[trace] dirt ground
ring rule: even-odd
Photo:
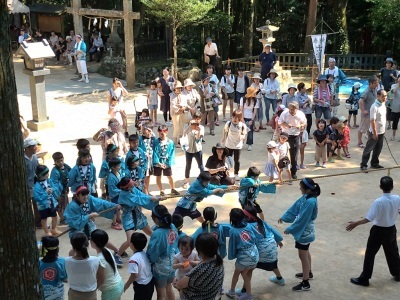
[[[252,282],[254,299],[398,299],[399,284],[390,276],[382,250],[376,257],[374,273],[368,288],[356,286],[350,283],[350,277],[358,276],[362,269],[365,247],[371,225],[360,226],[351,232],[346,232],[345,227],[348,222],[363,217],[374,199],[380,196],[379,180],[387,171],[369,173],[325,178],[315,180],[320,184],[322,191],[319,201],[319,213],[316,223],[316,241],[311,245],[312,267],[315,279],[311,281],[312,291],[297,294],[290,289],[300,281],[293,276],[302,270],[292,236],[284,236],[284,247],[279,250],[279,267],[286,281],[286,286],[282,287],[267,281],[272,274],[255,269]],[[107,108],[105,92],[59,98],[48,97],[47,102],[49,115],[55,122],[55,128],[31,134],[41,140],[44,150],[49,152],[62,151],[68,164],[73,165],[76,158],[77,151],[74,145],[79,138],[91,138],[97,130],[107,125]],[[259,201],[265,213],[266,221],[277,228],[282,235],[287,224],[276,224],[279,218],[291,204],[301,196],[297,181],[291,186],[287,185],[279,186],[276,195],[259,194]],[[307,146],[305,162],[307,169],[298,172],[298,178],[358,171],[362,150],[356,146],[356,130],[351,130],[351,158],[328,165],[328,169],[314,168],[314,142],[310,140]],[[240,176],[244,177],[249,166],[256,166],[262,170],[266,161],[266,144],[270,139],[273,132],[269,129],[255,134],[255,143],[252,152],[242,150]],[[237,192],[227,194],[222,198],[212,196],[199,203],[198,207],[201,212],[205,207],[213,205],[218,213],[218,223],[229,223],[229,209],[238,207]],[[134,98],[138,109],[144,108],[145,103],[143,91],[136,91],[127,98],[127,109],[131,133],[135,131],[133,126],[134,114]],[[174,178],[179,191],[184,192],[181,187],[183,183],[185,161],[183,152],[177,148],[176,157],[176,164],[173,169]],[[125,234],[111,229],[109,220],[97,218],[97,227],[107,231],[112,242],[118,246],[125,240]],[[222,126],[216,128],[216,136],[205,135],[204,162],[211,153],[211,149],[221,138]],[[224,288],[229,289],[235,262],[224,258],[225,271]],[[387,167],[396,166],[385,143],[381,156],[381,164]],[[91,149],[95,166],[99,169],[101,162],[101,146],[93,142]],[[21,114],[27,119],[31,117],[30,102],[24,97],[19,99]],[[200,226],[199,222],[185,218],[183,231],[190,235]],[[60,256],[67,256],[70,248],[68,235],[64,235],[60,240]],[[399,142],[389,142],[390,129],[387,134],[389,146],[395,158],[400,158]],[[400,173],[399,169],[390,171],[395,181],[395,193],[400,193],[397,182]],[[179,198],[163,202],[172,213]],[[119,271],[125,282],[128,277],[127,264]],[[133,290],[129,289],[121,299],[133,299]],[[195,178],[199,172],[193,163],[191,179]],[[150,191],[156,191],[155,179],[152,177]],[[53,162],[50,157],[46,157],[45,163],[51,168]],[[343,104],[338,115],[347,115]],[[39,239],[43,233],[38,229],[35,233]],[[64,76],[68,85],[71,74]],[[153,225],[149,213],[147,213],[149,223]],[[60,226],[58,230],[66,230],[66,226]],[[261,176],[261,180],[267,180],[266,176]],[[64,284],[67,295],[68,284]],[[237,287],[242,285],[241,278]],[[91,248],[90,254],[96,254]],[[127,263],[128,257],[122,260]],[[163,117],[159,113],[159,121]],[[128,254],[133,254],[129,249]]]

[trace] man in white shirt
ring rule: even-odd
[[[89,51],[90,58],[89,62],[93,61],[92,57],[94,53],[99,52],[97,55],[97,62],[100,62],[102,55],[104,51],[104,46],[102,38],[98,35],[100,34],[96,32],[93,36],[93,43],[91,48]]]
[[[372,276],[375,257],[381,246],[383,246],[389,270],[395,281],[400,282],[400,258],[397,244],[396,229],[395,223],[396,223],[400,207],[400,196],[391,194],[394,186],[392,177],[385,176],[380,179],[380,187],[384,194],[379,198],[374,201],[365,218],[356,222],[352,222],[345,228],[349,232],[359,225],[365,224],[372,221],[373,223],[368,240],[365,254],[363,270],[360,276],[356,278],[351,278],[351,282],[356,285],[369,286],[369,280]]]
[[[386,110],[385,103],[387,98],[387,94],[385,90],[382,89],[377,92],[377,98],[370,108],[370,127],[368,133],[368,140],[363,152],[362,159],[360,166],[360,171],[366,171],[371,152],[372,152],[371,164],[371,168],[378,169],[383,168],[379,163],[379,156],[381,152],[383,146],[383,142],[386,125]]]
[[[235,83],[235,78],[236,77],[231,74],[231,68],[228,64],[225,68],[225,75],[221,77],[220,83],[223,102],[223,121],[225,122],[227,121],[226,116],[226,107],[229,100],[230,110],[230,114],[232,118],[233,108],[233,104],[235,96],[235,91],[234,87]]]
[[[297,158],[300,147],[300,136],[304,130],[307,124],[307,120],[305,114],[299,110],[298,102],[290,102],[289,105],[289,109],[282,112],[277,123],[282,127],[282,131],[288,133],[288,140],[290,147],[291,173],[293,179],[297,179]]]
[[[204,61],[208,64],[210,64],[214,66],[215,68],[216,64],[216,58],[219,58],[218,49],[216,43],[213,43],[211,37],[207,37],[206,42],[206,44],[204,48]]]

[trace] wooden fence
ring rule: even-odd
[[[325,68],[328,67],[328,58],[332,57],[336,59],[336,65],[343,70],[348,71],[354,70],[355,71],[376,71],[384,67],[384,62],[385,56],[381,55],[365,54],[325,54]],[[315,59],[312,53],[276,53],[278,59],[281,67],[295,71],[309,71],[315,63]],[[235,73],[238,67],[243,67],[247,70],[251,70],[253,66],[258,66],[258,55],[249,57],[234,59],[229,59],[221,63],[224,65],[230,64]]]
[[[149,61],[157,59],[167,58],[166,43],[165,41],[156,41],[154,42],[149,42],[142,44],[135,44],[134,48],[135,56],[135,61],[138,62]]]

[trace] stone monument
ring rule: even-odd
[[[32,115],[33,118],[27,122],[28,128],[34,131],[38,131],[44,129],[54,127],[54,122],[49,119],[47,112],[45,90],[45,75],[50,75],[50,70],[45,67],[45,58],[53,58],[55,55],[47,40],[44,38],[42,42],[30,43],[23,42],[20,46],[15,55],[22,55],[24,60],[25,70],[24,68],[23,73],[29,76],[30,88],[31,93]]]

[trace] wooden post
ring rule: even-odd
[[[130,17],[130,13],[132,12],[132,0],[123,0],[124,24],[125,46],[126,70],[126,79],[128,88],[131,89],[135,87],[135,70],[134,49],[134,40],[133,25],[133,21]]]
[[[72,9],[73,17],[74,29],[75,35],[77,34],[81,34],[83,38],[84,35],[83,32],[83,26],[82,17],[79,13],[79,9],[81,8],[81,0],[73,0],[72,3]]]

